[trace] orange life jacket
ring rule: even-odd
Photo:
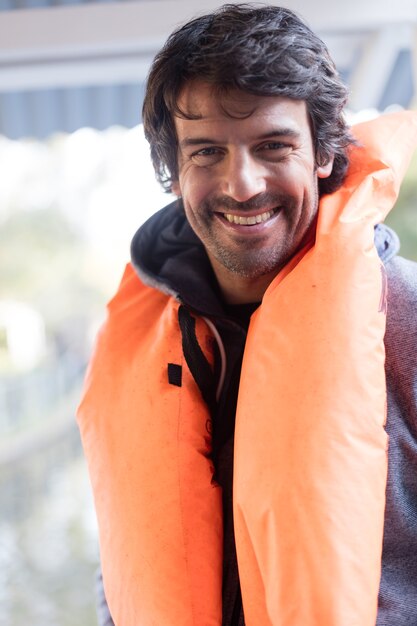
[[[355,128],[355,135],[365,148],[353,148],[348,179],[339,191],[321,200],[315,245],[291,261],[270,285],[250,323],[243,360],[236,417],[234,472],[234,526],[246,626],[375,626],[380,575],[387,464],[387,439],[384,429],[386,402],[384,363],[385,293],[384,273],[373,243],[374,225],[381,221],[394,203],[401,179],[417,139],[417,115],[409,113],[386,116]],[[86,379],[85,391],[78,417],[93,488],[99,525],[101,556],[106,597],[116,626],[220,626],[222,578],[222,509],[220,487],[214,482],[211,458],[210,415],[184,359],[178,322],[178,301],[142,283],[129,265],[116,296],[109,304],[107,320],[100,333]],[[203,319],[196,319],[199,344],[209,352],[210,329]],[[167,364],[182,367],[181,386],[168,383]]]

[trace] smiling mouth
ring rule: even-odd
[[[249,225],[247,226],[258,224],[265,222],[269,219],[276,213],[277,209],[271,209],[273,210],[266,211],[255,216],[241,216],[232,214],[224,213],[224,218],[230,223],[240,225]]]

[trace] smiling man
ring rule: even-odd
[[[188,222],[205,247],[225,300],[230,303],[259,302],[272,279],[285,264],[313,235],[313,227],[318,205],[318,178],[328,178],[332,171],[333,155],[322,166],[316,165],[315,150],[306,101],[277,96],[260,96],[232,89],[219,96],[210,83],[194,79],[185,85],[178,98],[178,107],[185,115],[174,118],[178,141],[178,181],[173,182],[173,190],[181,197]]]
[[[404,151],[410,151],[417,134],[415,117],[394,117],[358,129],[357,145],[342,116],[347,94],[324,44],[295,13],[278,6],[228,5],[184,25],[172,34],[151,67],[143,109],[144,125],[156,174],[162,185],[179,197],[141,227],[132,241],[132,261],[112,302],[88,374],[78,419],[90,470],[99,522],[102,569],[100,623],[121,626],[402,626],[417,623],[415,592],[417,584],[417,331],[415,321],[417,278],[416,265],[397,256],[398,240],[392,231],[378,223],[393,203]],[[390,441],[387,471],[385,419]]]

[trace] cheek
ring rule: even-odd
[[[291,161],[288,160],[271,166],[268,173],[268,183],[271,185],[275,185],[281,189],[285,193],[293,195],[298,195],[306,183],[307,177],[310,178],[310,173],[307,174],[304,168],[299,166],[299,165],[295,160]]]
[[[198,174],[193,174],[190,173],[180,176],[180,186],[183,199],[189,206],[197,208],[202,201],[211,193],[213,186],[207,178]]]

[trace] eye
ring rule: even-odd
[[[216,163],[223,157],[223,152],[220,148],[213,146],[202,148],[192,153],[191,156],[192,161],[197,165],[206,166],[212,165]]]
[[[290,144],[277,141],[269,141],[262,144],[257,150],[260,154],[266,158],[273,160],[277,160],[289,155],[293,148],[294,147]]]

